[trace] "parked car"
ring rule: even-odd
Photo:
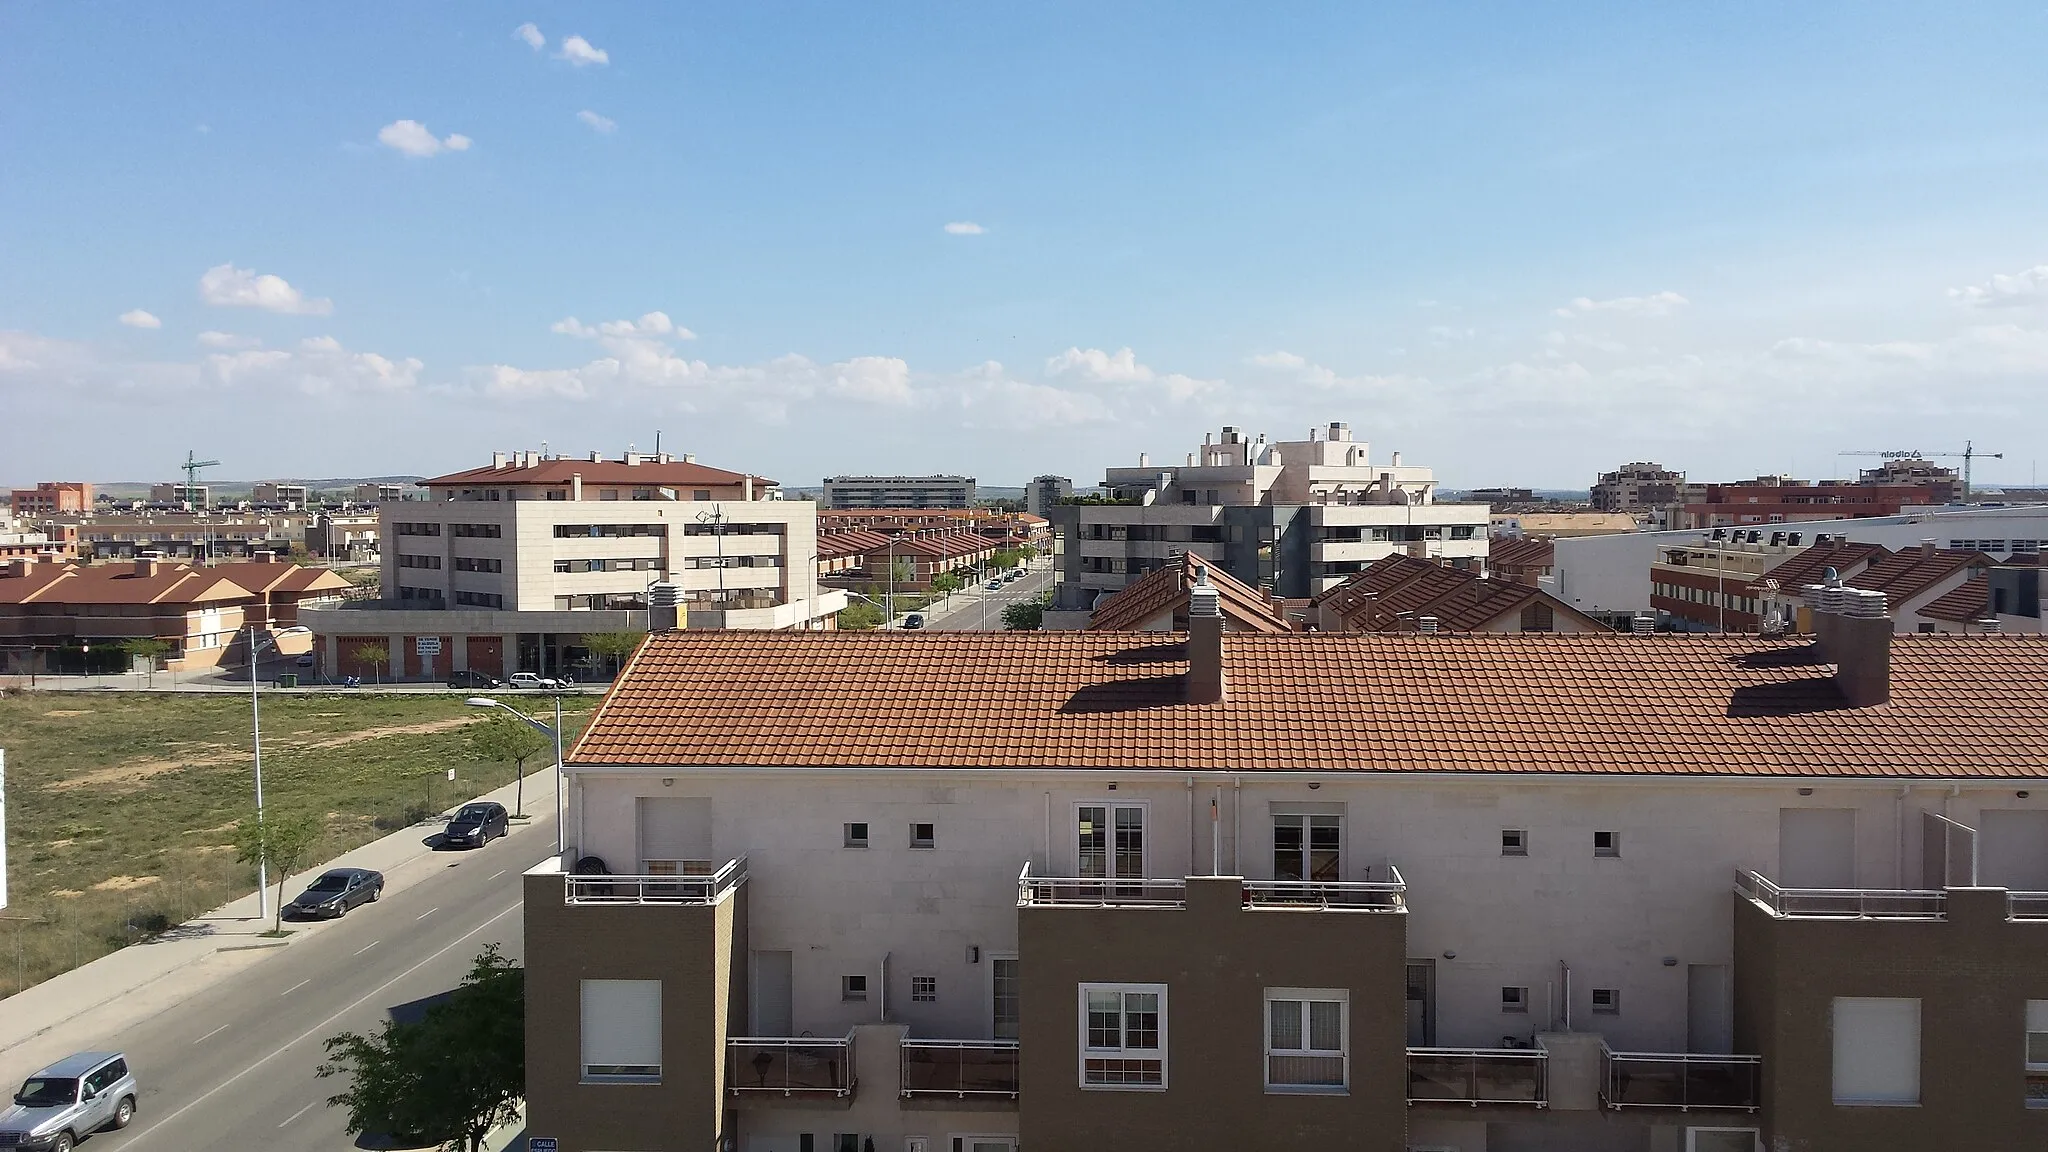
[[[1025,577],[1027,574],[1027,569],[1023,567],[1017,567],[1009,574],[1012,579]]]
[[[567,687],[566,681],[529,672],[517,672],[509,676],[508,686],[515,689],[558,689]]]
[[[906,615],[901,628],[912,630],[926,628],[926,620],[923,614],[914,612]]]
[[[122,1052],[83,1052],[67,1057],[29,1077],[14,1096],[12,1106],[0,1113],[0,1146],[37,1149],[43,1152],[70,1152],[80,1139],[102,1128],[125,1128],[134,1117],[139,1089]]]
[[[309,652],[299,655],[295,661],[296,666],[300,668],[312,668],[315,664],[315,658],[314,654]]]
[[[375,870],[352,868],[336,868],[324,873],[286,908],[287,912],[301,916],[333,919],[344,915],[353,907],[379,899],[384,883],[383,875]]]
[[[501,681],[482,672],[470,669],[452,672],[447,681],[447,686],[452,689],[467,688],[497,688],[503,686]]]
[[[455,813],[446,826],[443,839],[446,845],[484,847],[493,837],[503,837],[509,831],[509,815],[503,805],[493,802],[476,802],[465,805]]]
[[[1000,579],[992,579],[985,584],[985,589],[989,591],[995,591],[1000,590],[1003,586],[1003,581]]]

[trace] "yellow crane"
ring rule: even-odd
[[[1966,447],[1960,451],[1926,452],[1918,450],[1869,450],[1840,452],[1840,456],[1873,457],[1889,460],[1906,460],[1959,459],[1963,460],[1962,477],[1962,495],[1967,502],[1972,492],[1972,465],[1975,458],[1982,457],[2003,459],[2004,453],[1983,452],[1975,450],[1973,441],[1966,441]]]

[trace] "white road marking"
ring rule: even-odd
[[[502,869],[495,873],[488,880],[494,880],[506,874],[507,869]]]
[[[491,924],[521,909],[524,904],[514,904],[447,945],[329,1017],[166,1116],[155,1124],[131,1137],[123,1147],[132,1147],[160,1131],[180,1116],[203,1103],[271,1060],[283,1054],[304,1041],[323,1032],[337,1020],[374,999],[399,982],[489,928]]]
[[[192,1042],[195,1045],[209,1039],[232,1025],[224,1024]]]
[[[436,908],[432,908],[427,911],[416,918],[416,922],[424,919],[438,910],[438,905]]]
[[[299,982],[279,995],[286,996],[310,983],[310,978]]]
[[[284,1128],[304,1115],[314,1107],[314,1104],[308,1104],[279,1125],[280,1129]]]
[[[376,946],[381,941],[373,941],[355,953],[354,956],[360,956]]]

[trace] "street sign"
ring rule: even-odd
[[[415,638],[416,653],[421,656],[438,656],[442,650],[441,638],[437,636],[421,636]]]
[[[558,1142],[556,1138],[548,1137],[528,1137],[528,1152],[558,1152]]]

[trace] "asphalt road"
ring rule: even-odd
[[[1009,605],[1042,593],[1052,587],[1054,573],[1048,568],[1033,567],[1024,578],[1005,583],[1001,591],[987,591],[984,581],[977,592],[957,594],[952,598],[953,608],[949,611],[942,608],[938,614],[930,617],[929,629],[937,631],[1003,631],[1002,610]],[[986,626],[981,600],[986,597]]]
[[[553,852],[553,818],[544,817],[479,851],[436,853],[437,874],[356,910],[317,933],[266,956],[229,979],[118,1035],[78,1035],[76,1049],[123,1049],[143,1088],[137,1118],[128,1130],[99,1134],[81,1146],[87,1152],[170,1152],[254,1148],[293,1152],[391,1146],[346,1135],[344,1112],[324,1104],[341,1083],[315,1078],[326,1038],[344,1031],[370,1032],[395,1012],[402,1015],[457,985],[477,953],[493,940],[514,959],[522,956],[521,873]]]

